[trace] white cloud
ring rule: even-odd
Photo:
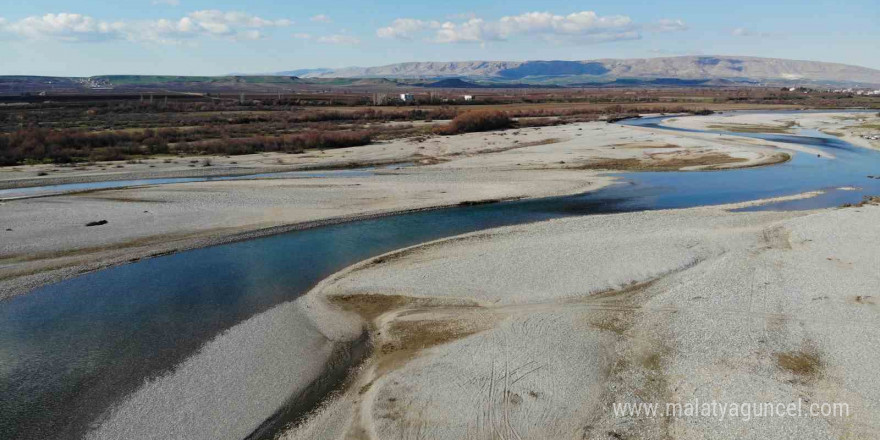
[[[110,22],[98,20],[82,14],[60,13],[28,17],[15,22],[1,22],[0,30],[11,33],[23,38],[32,39],[40,39],[53,38],[65,41],[77,42],[82,41],[98,41],[124,38],[124,22]]]
[[[688,29],[688,27],[683,20],[679,19],[660,19],[651,26],[650,29],[656,32],[672,32],[683,31]]]
[[[251,28],[284,27],[289,26],[293,23],[289,19],[270,20],[240,12],[225,12],[217,10],[203,10],[190,13],[185,17],[192,20],[199,28],[208,33],[218,35],[227,35],[234,32],[238,28]]]
[[[518,36],[537,36],[555,40],[567,40],[577,42],[599,42],[641,38],[639,31],[641,27],[635,24],[629,17],[621,15],[600,16],[592,11],[583,11],[565,15],[559,15],[546,12],[531,12],[513,16],[505,16],[496,21],[489,21],[475,17],[460,22],[448,21],[442,23],[409,18],[401,18],[394,20],[391,25],[377,30],[377,35],[384,38],[411,39],[428,30],[432,30],[434,34],[429,40],[440,43],[483,43],[489,41],[502,41]],[[665,25],[669,27],[683,27],[683,22],[670,22]]]
[[[744,27],[740,27],[732,30],[730,35],[741,37],[769,37],[773,35],[765,32],[757,32]]]
[[[436,21],[425,21],[409,18],[399,18],[394,20],[390,26],[381,28],[377,30],[377,35],[382,38],[411,39],[418,33],[426,29],[434,27],[439,27],[440,23]]]
[[[318,43],[325,44],[353,45],[360,44],[361,40],[355,37],[343,34],[337,34],[322,36],[317,36],[307,33],[296,33],[292,36],[297,39],[308,41],[314,41]]]
[[[328,15],[324,14],[319,14],[310,18],[310,21],[316,22],[327,23],[331,23],[332,21]]]
[[[65,41],[91,41],[124,40],[143,42],[168,43],[176,43],[189,39],[206,36],[245,40],[261,39],[263,36],[259,29],[290,26],[292,22],[287,19],[270,20],[242,12],[225,12],[217,10],[203,10],[192,12],[181,18],[133,21],[104,21],[80,14],[62,13],[28,17],[12,23],[0,23],[0,32],[10,33],[25,39],[55,39]]]
[[[478,18],[474,18],[460,24],[456,24],[452,22],[444,22],[437,31],[433,41],[440,43],[460,43],[464,42],[475,43],[480,43],[491,40],[500,40],[504,39],[497,27]]]
[[[500,21],[503,32],[508,34],[521,33],[552,33],[573,35],[594,34],[612,32],[626,31],[633,28],[632,20],[628,17],[620,15],[601,17],[592,11],[582,11],[565,16],[552,14],[545,12],[534,12],[522,14],[518,16],[503,17]]]
[[[333,34],[335,35],[323,36],[319,37],[315,40],[319,43],[326,44],[354,45],[361,43],[360,42],[360,39],[352,36],[340,34]]]
[[[171,6],[175,6],[175,7],[180,5],[180,0],[152,0],[151,4],[155,6],[162,5]]]
[[[236,36],[240,39],[247,40],[258,40],[264,38],[261,32],[252,28],[251,30],[246,30],[238,32]]]

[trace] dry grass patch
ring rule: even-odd
[[[482,326],[458,320],[438,321],[430,321],[422,320],[408,321],[397,321],[390,323],[386,330],[389,338],[393,338],[393,340],[382,345],[381,350],[383,354],[401,350],[421,350],[451,342],[476,333],[483,330]]]
[[[858,295],[853,298],[853,300],[856,304],[871,305],[876,305],[876,301],[874,297],[869,295]]]
[[[704,169],[713,169],[721,165],[745,162],[749,159],[735,157],[722,153],[710,153],[698,155],[679,155],[664,157],[653,155],[648,159],[629,158],[623,159],[600,159],[576,168],[580,169],[603,170],[638,171],[678,171],[684,168],[700,166]]]
[[[558,138],[548,138],[544,139],[530,142],[518,143],[515,148],[520,148],[536,146],[546,145],[558,143],[562,140]]]
[[[591,326],[599,330],[614,333],[615,335],[622,336],[631,326],[632,321],[631,318],[632,312],[622,311],[620,312],[607,312],[600,316],[590,322]]]
[[[855,207],[857,208],[867,206],[880,206],[880,196],[864,196],[862,201],[855,204],[847,203],[840,206],[844,208],[851,207]]]
[[[327,300],[345,310],[356,313],[366,321],[371,322],[376,318],[385,313],[393,309],[401,308],[410,304],[413,302],[413,298],[399,295],[363,294],[353,294],[349,295],[330,296]]]
[[[414,319],[398,319],[390,322],[373,334],[375,344],[374,359],[376,363],[376,375],[380,376],[404,366],[411,360],[416,358],[425,350],[461,339],[492,328],[497,321],[496,316],[491,313],[481,310],[473,315],[474,309],[468,307],[461,311],[457,311],[450,316],[446,316],[442,318],[431,316],[430,312],[423,314],[419,313]]]
[[[813,349],[803,349],[774,354],[775,356],[777,365],[781,370],[786,371],[802,379],[813,379],[819,375],[822,367],[821,360],[818,353]]]
[[[795,126],[795,122],[791,121],[781,125],[759,124],[744,124],[734,123],[709,125],[707,128],[711,130],[717,130],[744,133],[791,133],[791,128]]]
[[[654,143],[625,143],[621,144],[617,144],[611,145],[616,148],[633,149],[664,149],[681,148],[681,146],[674,144],[668,143],[664,144]]]
[[[472,301],[456,299],[410,297],[398,295],[364,294],[329,296],[328,301],[344,309],[358,314],[369,323],[371,340],[373,345],[372,361],[376,367],[374,377],[370,382],[390,371],[398,369],[416,357],[424,350],[440,345],[446,344],[482,331],[492,328],[497,320],[495,315],[487,311]],[[390,319],[380,319],[387,313],[395,313]],[[370,387],[360,389],[365,393]]]

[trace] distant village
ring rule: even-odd
[[[809,93],[814,92],[834,93],[841,94],[849,94],[863,96],[880,96],[880,89],[849,88],[837,89],[824,89],[820,90],[804,87],[789,87],[781,89],[784,91]]]

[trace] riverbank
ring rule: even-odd
[[[447,288],[414,300],[403,289],[388,300],[369,291],[334,299],[323,307],[335,308],[322,322],[321,305],[290,303],[323,279],[332,284],[335,271],[382,253],[463,233],[577,215],[692,207],[773,197],[780,203],[834,206],[857,200],[875,186],[854,187],[877,167],[873,154],[835,140],[802,138],[816,147],[796,147],[823,155],[795,153],[793,161],[779,166],[690,173],[631,173],[620,176],[629,183],[574,197],[555,197],[494,204],[485,199],[465,199],[461,208],[400,215],[319,228],[156,258],[68,280],[7,301],[5,321],[19,337],[0,340],[4,352],[23,353],[12,360],[6,384],[29,384],[14,399],[11,421],[42,413],[39,422],[7,425],[8,430],[38,437],[78,437],[100,425],[90,436],[98,438],[241,438],[264,428],[274,429],[295,420],[334,389],[342,370],[356,362],[372,327],[363,324],[393,309],[408,308],[400,315],[389,316],[391,326],[373,335],[392,356],[376,360],[384,371],[419,355],[422,350],[490,330],[496,317],[427,326],[392,321],[443,307],[458,315],[492,307],[475,299],[493,276],[471,278],[460,286],[462,298],[437,300]],[[738,135],[676,133],[649,127],[655,120],[644,120],[648,127],[583,126],[570,137],[520,146],[511,141],[500,150],[463,155],[447,154],[448,160],[429,165],[341,179],[319,196],[322,203],[344,194],[355,211],[389,198],[418,195],[392,185],[405,174],[412,186],[439,183],[428,175],[460,176],[467,181],[486,175],[479,187],[494,187],[521,174],[524,191],[535,191],[526,184],[550,172],[582,179],[603,175],[589,166],[614,157],[652,163],[656,151],[679,149],[685,158],[750,153],[755,158],[783,152],[762,140],[739,141]],[[311,185],[302,195],[322,189],[323,178],[248,182],[255,190],[239,194],[223,186],[191,195],[192,185],[167,185],[17,201],[49,202],[113,194],[109,202],[126,207],[149,190],[174,193],[213,222],[255,216],[265,197],[278,197],[267,205],[289,216],[299,211],[283,203],[297,185]],[[603,244],[610,241],[638,252],[643,235],[629,216],[591,216],[620,223],[595,225],[596,245],[569,237],[572,245],[558,246],[574,265],[601,258],[607,248],[611,261],[628,251]],[[682,264],[677,251],[664,256],[667,240],[679,237],[678,220],[669,220],[647,239],[645,277],[663,276],[650,268]],[[700,233],[671,249],[700,250],[700,234],[727,233],[725,225],[700,217],[700,211],[686,210],[681,215],[693,215]],[[555,246],[524,253],[514,246],[498,263],[511,259],[511,267],[554,256]],[[375,198],[344,189],[354,178],[365,179]],[[773,215],[798,217],[809,213],[734,213],[760,219]],[[86,351],[94,368],[70,369]],[[301,197],[305,210],[327,215],[310,198]],[[551,295],[528,308],[547,302],[558,309],[558,298]],[[419,201],[431,201],[443,192],[424,192]],[[112,221],[82,228],[93,231],[116,223]],[[94,382],[85,395],[77,384]],[[752,228],[743,224],[734,226],[733,234]],[[751,201],[727,208],[755,208]],[[601,272],[612,282],[618,282],[613,272]],[[401,331],[415,333],[415,338],[399,337]],[[694,225],[681,218],[685,233]],[[369,381],[360,387],[366,394],[372,387]],[[277,232],[291,225],[283,224],[268,230]],[[823,190],[846,186],[854,191]],[[441,264],[453,268],[456,257]],[[546,279],[554,289],[559,286],[552,277]],[[348,423],[345,414],[332,422]],[[203,208],[218,205],[215,214]],[[523,282],[524,291],[537,287]],[[229,199],[242,209],[230,209]],[[378,265],[394,262],[380,258]],[[799,141],[776,136],[778,141]],[[463,185],[449,180],[442,185]]]
[[[321,224],[399,212],[477,202],[575,194],[602,188],[614,180],[603,173],[603,169],[700,169],[748,167],[779,162],[800,151],[816,153],[810,148],[751,139],[696,133],[680,133],[602,123],[580,124],[403,140],[348,149],[329,150],[319,155],[284,155],[290,166],[326,168],[346,163],[370,163],[408,161],[421,166],[378,170],[367,176],[199,182],[107,190],[3,202],[4,220],[0,228],[5,240],[0,256],[0,298],[6,298],[78,274],[153,256]],[[271,156],[257,155],[249,158],[235,157],[242,163],[270,167]],[[96,177],[84,171],[66,177],[72,180]],[[131,177],[138,172],[134,166],[115,177]],[[107,221],[94,227],[85,225]]]
[[[700,118],[671,118],[664,121],[664,125],[695,130],[717,130],[748,133],[773,133],[796,134],[800,129],[816,130],[828,135],[832,135],[852,144],[865,148],[880,149],[880,115],[875,111],[863,111],[865,112],[844,113],[830,111],[824,112],[789,113],[742,113],[718,114]]]
[[[214,339],[170,373],[152,381],[116,405],[89,438],[243,438],[302,391],[327,380],[340,369],[337,348],[357,345],[367,333],[372,353],[351,375],[345,387],[285,434],[286,439],[407,438],[419,433],[436,438],[578,438],[587,437],[684,438],[873,438],[880,429],[872,423],[880,414],[871,366],[880,359],[876,335],[875,267],[878,257],[880,207],[869,204],[855,208],[792,212],[728,212],[744,205],[578,217],[494,229],[422,244],[366,260],[326,278],[305,296],[255,316]],[[684,402],[692,400],[731,402],[848,402],[854,415],[849,418],[730,419],[614,417],[610,404]],[[184,417],[188,423],[163,423],[173,417]],[[749,434],[735,428],[749,422]]]
[[[874,438],[880,433],[879,392],[872,367],[880,358],[878,351],[874,268],[880,259],[880,207],[870,204],[861,207],[804,212],[732,213],[718,207],[571,218],[490,230],[418,246],[371,259],[332,276],[298,302],[300,311],[330,340],[347,340],[364,329],[370,332],[374,353],[357,371],[345,391],[284,436],[288,439],[407,438],[417,433],[433,438],[800,438]],[[614,403],[687,403],[695,399],[705,402],[846,402],[850,409],[850,417],[734,418],[614,417]]]

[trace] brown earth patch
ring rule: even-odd
[[[633,149],[662,149],[681,148],[681,146],[674,144],[668,143],[664,144],[652,143],[625,143],[621,144],[617,144],[611,145],[616,148]]]
[[[400,295],[360,294],[329,296],[328,301],[348,311],[354,312],[361,316],[366,322],[371,322],[379,316],[393,309],[399,308],[413,303],[413,298]]]
[[[603,433],[612,438],[657,438],[670,438],[671,418],[659,417],[655,419],[629,419],[608,417],[611,405],[624,399],[635,402],[660,402],[672,400],[670,380],[666,371],[666,366],[673,351],[666,341],[655,333],[656,329],[642,328],[636,325],[642,304],[651,296],[650,287],[666,276],[661,276],[648,282],[634,283],[622,289],[606,291],[590,296],[590,300],[602,305],[595,316],[590,318],[590,326],[606,333],[609,337],[603,344],[603,350],[606,354],[604,369],[607,384],[598,401],[597,413],[588,421],[586,438],[595,438],[590,432]]]
[[[383,354],[404,350],[420,350],[447,343],[470,335],[482,330],[481,326],[458,320],[435,321],[429,320],[408,321],[394,321],[386,328],[387,336],[394,339],[382,345],[381,350]]]
[[[866,295],[859,295],[854,297],[853,296],[853,300],[856,304],[871,305],[876,305],[876,300],[874,296]]]
[[[562,139],[556,138],[549,138],[540,140],[528,142],[521,142],[516,141],[511,145],[495,148],[488,148],[470,151],[457,151],[446,155],[446,157],[465,156],[470,156],[482,154],[487,154],[504,152],[512,150],[536,146],[554,144],[562,141]]]
[[[862,201],[855,204],[847,203],[840,206],[844,208],[851,207],[862,207],[871,205],[876,206],[880,206],[880,196],[864,196]]]
[[[776,226],[763,230],[760,240],[762,245],[760,249],[765,250],[776,249],[783,250],[791,250],[792,248],[790,238],[791,232],[786,228],[782,226]]]
[[[733,157],[722,153],[709,153],[698,155],[679,155],[664,157],[653,155],[648,159],[644,160],[635,158],[619,159],[599,159],[588,164],[575,167],[575,169],[606,170],[643,171],[678,171],[683,168],[700,166],[704,169],[714,169],[721,165],[745,162],[749,159]]]
[[[714,130],[745,133],[791,133],[791,128],[797,125],[792,121],[782,125],[758,124],[742,124],[734,123],[709,125],[707,128]]]
[[[815,349],[809,348],[778,353],[775,354],[777,366],[782,370],[793,374],[803,380],[810,380],[815,378],[820,374],[822,367],[822,363],[818,353]]]
[[[456,307],[455,317],[435,318],[428,313],[423,319],[416,319],[396,320],[389,323],[374,333],[376,345],[374,353],[374,359],[376,363],[376,377],[383,376],[388,372],[401,368],[411,360],[416,358],[425,350],[452,342],[492,328],[497,320],[495,315],[481,311],[474,314],[475,309],[469,307],[459,312]]]
[[[453,298],[431,298],[396,295],[368,294],[353,294],[347,295],[329,296],[328,301],[344,309],[358,314],[369,325],[374,346],[373,357],[378,366],[377,373],[381,375],[390,370],[399,368],[417,355],[422,350],[456,340],[487,329],[494,325],[495,319],[487,319],[482,307],[473,301]],[[392,320],[386,323],[379,322],[379,317],[390,312],[397,312]],[[478,319],[464,319],[475,311],[480,311]],[[433,311],[442,312],[455,311],[451,314],[432,315]]]

